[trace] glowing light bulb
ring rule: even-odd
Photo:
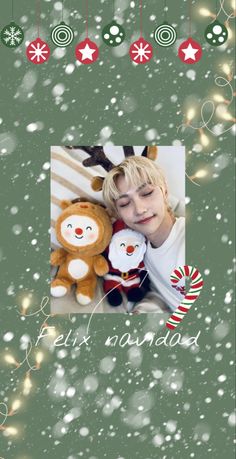
[[[41,363],[42,363],[43,359],[44,356],[42,352],[39,351],[36,355],[36,360],[37,368],[39,368]]]
[[[200,140],[203,146],[206,147],[209,145],[209,139],[202,129],[200,129]]]
[[[221,116],[224,120],[229,121],[235,121],[235,120],[229,112],[225,112],[221,114]]]
[[[18,431],[15,427],[7,426],[9,427],[5,427],[4,430],[4,435],[9,436],[13,436],[17,435]]]
[[[228,78],[229,82],[232,78],[232,74],[231,69],[229,65],[229,64],[226,63],[222,65],[222,69],[224,73],[225,73]]]
[[[29,395],[30,392],[32,387],[32,383],[30,377],[30,376],[27,372],[23,385],[23,395]]]
[[[194,177],[197,178],[205,178],[203,177],[207,176],[207,171],[203,169],[198,171],[197,171]]]
[[[23,298],[22,303],[22,314],[25,314],[30,305],[30,300],[29,296],[27,296]]]
[[[233,37],[233,32],[229,25],[228,21],[225,25],[226,25],[228,33],[228,40],[231,40]]]
[[[215,101],[220,103],[225,102],[225,99],[219,94],[214,94],[213,98]]]
[[[10,364],[12,364],[18,367],[20,365],[19,362],[17,362],[15,358],[10,354],[6,354],[4,357],[5,361]]]
[[[204,8],[200,8],[199,12],[202,16],[206,17],[210,17],[214,16],[214,17],[216,16],[212,14],[214,13],[211,13],[208,9]]]
[[[12,405],[12,411],[16,411],[20,408],[21,404],[21,401],[18,399],[14,401]]]
[[[192,108],[188,110],[187,115],[187,120],[189,121],[193,120],[194,117],[196,113],[194,109]]]

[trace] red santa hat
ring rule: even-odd
[[[121,220],[116,220],[113,225],[113,233],[112,233],[113,235],[124,229],[127,229],[128,228],[125,223]]]

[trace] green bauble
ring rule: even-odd
[[[220,23],[217,19],[215,21],[208,25],[204,33],[206,41],[211,45],[214,46],[219,46],[225,43],[228,37],[228,31],[224,24]]]
[[[1,40],[4,45],[10,48],[16,48],[21,45],[22,42],[24,38],[24,33],[21,27],[16,24],[16,23],[12,21],[12,22],[4,27],[1,32]]]
[[[119,25],[116,21],[113,20],[110,24],[106,25],[103,29],[102,34],[103,41],[109,46],[115,47],[118,46],[124,41],[125,37],[125,32],[123,27]]]
[[[154,38],[157,44],[163,47],[167,47],[170,46],[176,42],[177,36],[176,29],[165,21],[165,22],[157,27],[154,32]]]
[[[69,46],[72,42],[74,38],[74,33],[71,27],[66,24],[62,20],[62,22],[53,28],[51,32],[51,39],[54,44],[58,47],[65,47]]]

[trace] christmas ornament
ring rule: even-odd
[[[177,326],[183,319],[195,301],[196,301],[200,294],[204,283],[201,275],[199,271],[194,267],[188,265],[184,266],[181,266],[173,271],[171,275],[170,279],[174,287],[183,277],[187,277],[191,279],[190,289],[188,293],[185,295],[184,299],[175,311],[167,321],[166,323],[166,327],[172,330],[176,328]]]
[[[21,27],[16,24],[16,23],[12,21],[12,22],[4,27],[1,32],[1,40],[4,45],[10,48],[16,48],[22,44],[24,37],[24,33]]]
[[[202,55],[202,49],[199,43],[195,41],[190,37],[185,41],[180,44],[178,51],[178,55],[182,62],[186,63],[187,64],[194,64],[198,62],[201,59]]]
[[[77,60],[83,64],[91,64],[95,62],[98,58],[99,54],[99,50],[96,44],[88,38],[86,38],[86,39],[78,44],[75,49],[75,53]]]
[[[123,27],[118,24],[114,19],[110,24],[106,25],[103,29],[102,34],[103,41],[109,46],[113,47],[118,46],[124,41],[125,37],[125,32]]]
[[[49,59],[50,55],[50,49],[47,43],[42,40],[38,37],[37,39],[31,42],[28,46],[26,50],[26,53],[28,60],[34,64],[41,64],[45,62]]]
[[[131,44],[129,51],[130,58],[136,63],[139,64],[144,64],[150,61],[152,57],[153,53],[153,49],[150,43],[143,39],[141,36],[138,40]]]
[[[51,32],[51,39],[54,44],[58,47],[65,47],[69,46],[72,42],[74,38],[74,33],[71,27],[69,27],[63,20],[62,22],[53,28]]]
[[[210,45],[215,46],[219,46],[223,44],[227,41],[228,35],[228,31],[224,24],[220,23],[217,19],[214,22],[208,25],[205,31],[204,35],[206,40]]]
[[[169,24],[165,20],[165,22],[157,27],[154,32],[154,38],[157,44],[163,47],[167,47],[170,46],[175,43],[175,42],[177,38],[177,34],[175,28]]]
[[[140,38],[136,41],[132,43],[129,50],[129,54],[132,61],[138,64],[144,64],[150,61],[152,57],[153,53],[153,49],[151,44],[144,39],[142,35],[142,0],[140,0],[139,3],[140,28]]]

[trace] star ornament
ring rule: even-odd
[[[141,37],[138,40],[131,44],[129,51],[129,54],[132,61],[138,64],[144,64],[150,61],[152,57],[153,53],[153,49],[150,43],[145,40]]]
[[[181,61],[187,64],[194,64],[198,62],[201,59],[202,55],[202,49],[199,43],[195,41],[191,38],[188,38],[187,40],[182,43],[181,44],[178,50],[178,55]]]
[[[85,64],[91,64],[95,62],[98,58],[99,54],[99,51],[97,45],[89,39],[87,37],[85,40],[81,42],[76,46],[75,51],[76,58],[80,63]]]

